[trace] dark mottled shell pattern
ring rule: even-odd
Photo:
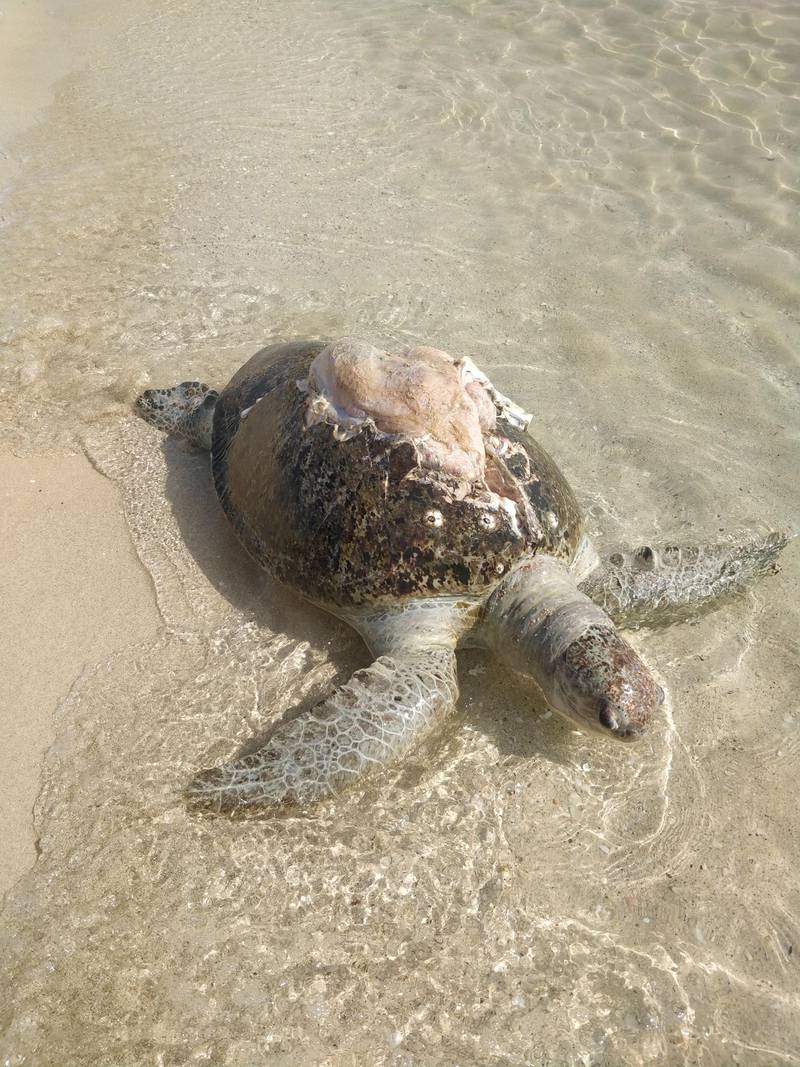
[[[555,463],[534,440],[499,418],[495,432],[486,436],[486,484],[469,486],[450,476],[418,467],[413,441],[383,434],[368,425],[349,440],[337,441],[330,424],[305,425],[306,397],[296,383],[306,378],[311,362],[327,342],[315,341],[274,345],[259,352],[233,377],[216,406],[212,455],[214,481],[224,510],[249,553],[279,579],[316,601],[336,608],[413,596],[487,594],[517,561],[540,550],[569,562],[581,537],[581,516],[575,497]],[[497,507],[498,495],[512,501],[517,507]]]

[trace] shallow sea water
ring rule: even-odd
[[[312,813],[243,821],[188,815],[179,791],[195,770],[223,760],[276,717],[366,662],[356,635],[275,585],[246,559],[216,508],[204,457],[163,439],[128,413],[139,389],[197,376],[219,385],[259,346],[282,338],[360,333],[379,343],[427,342],[471,357],[535,417],[532,428],[579,490],[596,543],[711,537],[749,525],[797,525],[800,514],[800,271],[800,13],[794,3],[600,2],[294,0],[290,3],[142,1],[64,11],[87,35],[87,66],[61,83],[55,103],[22,143],[23,170],[0,204],[0,372],[4,434],[19,449],[81,444],[97,467],[120,485],[135,546],[152,579],[164,625],[156,642],[89,667],[63,701],[37,812],[40,857],[5,905],[0,1060],[4,1065],[457,1065],[461,1067],[800,1064],[800,850],[796,800],[800,742],[800,552],[790,545],[781,574],[696,622],[632,636],[670,693],[661,719],[639,746],[618,746],[578,734],[545,711],[536,695],[476,652],[462,656],[459,716],[408,760]]]

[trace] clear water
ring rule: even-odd
[[[271,339],[356,332],[379,342],[423,341],[470,356],[535,417],[533,430],[573,479],[597,542],[710,536],[751,523],[797,523],[800,507],[798,207],[800,203],[800,10],[789,1],[736,3],[485,0],[306,0],[124,3],[71,15],[93,25],[86,68],[62,82],[56,102],[23,143],[24,170],[1,204],[0,362],[4,434],[20,448],[82,443],[98,467],[121,484],[133,540],[153,580],[164,625],[156,642],[89,668],[63,702],[37,813],[41,857],[6,905],[0,1050],[5,1064],[158,1065],[594,1065],[683,1064],[761,1067],[800,1063],[800,892],[796,789],[800,744],[800,561],[790,547],[781,576],[695,624],[634,636],[670,692],[663,718],[645,743],[624,748],[573,733],[486,658],[463,656],[460,715],[419,753],[371,784],[305,816],[246,821],[194,818],[183,809],[178,790],[196,769],[224,759],[274,717],[365,662],[357,637],[274,586],[245,560],[216,509],[203,458],[163,441],[127,413],[138,388],[197,376],[221,385],[246,356]]]

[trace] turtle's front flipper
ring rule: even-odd
[[[260,750],[226,765],[202,773],[188,786],[187,797],[192,805],[218,811],[249,807],[309,804],[326,797],[394,759],[414,745],[452,709],[458,696],[454,650],[450,647],[431,647],[425,650],[412,649],[378,657],[369,668],[355,672],[348,683],[296,719],[280,723]]]
[[[619,636],[610,617],[578,590],[568,570],[552,557],[537,556],[516,566],[501,582],[487,602],[482,622],[484,638],[491,648],[513,668],[534,678],[551,706],[584,728],[590,727],[626,741],[638,737],[663,699],[663,693],[633,648]]]
[[[645,545],[635,549],[621,549],[614,552],[581,584],[581,589],[620,625],[657,625],[685,617],[728,594],[737,592],[760,577],[777,571],[777,558],[792,536],[784,531],[767,534],[749,534],[706,545],[686,546],[671,545],[660,547]]]
[[[184,382],[171,388],[147,390],[136,399],[136,411],[142,418],[168,434],[184,438],[201,449],[211,450],[214,410],[219,394],[201,382]]]

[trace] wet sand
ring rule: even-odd
[[[4,607],[0,619],[0,780],[4,783],[0,798],[0,893],[5,893],[36,858],[32,808],[40,786],[41,763],[55,735],[54,715],[58,705],[84,670],[125,648],[153,638],[160,623],[151,582],[136,556],[123,518],[119,491],[80,455],[0,456],[0,598]]]
[[[150,581],[135,554],[123,517],[119,492],[82,455],[68,452],[31,454],[29,442],[25,455],[0,454],[0,599],[3,605],[0,626],[0,776],[4,784],[0,796],[0,896],[33,864],[37,849],[32,810],[40,787],[42,760],[54,737],[55,709],[84,669],[127,646],[151,638],[160,622]],[[0,13],[0,213],[3,196],[23,168],[24,154],[17,139],[27,128],[39,122],[54,98],[55,84],[79,64],[83,48],[79,19],[65,17],[61,5],[8,0]]]

